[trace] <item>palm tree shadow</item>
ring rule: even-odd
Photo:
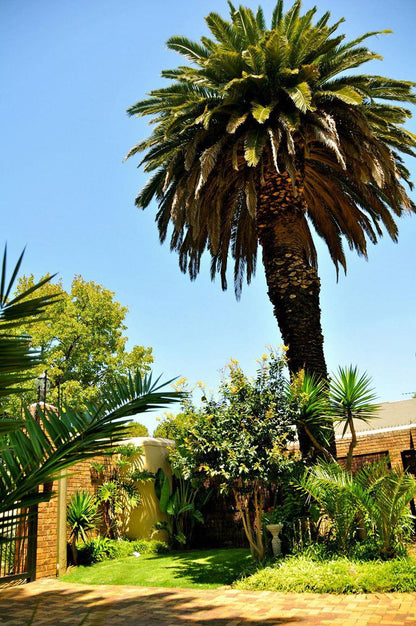
[[[182,624],[195,624],[215,626],[225,626],[231,622],[235,626],[276,626],[304,622],[304,617],[258,618],[248,618],[234,610],[232,616],[220,616],[221,607],[215,600],[215,592],[211,591],[212,599],[208,603],[206,594],[199,596],[186,594],[188,590],[178,591],[143,588],[134,589],[132,598],[132,587],[125,588],[120,586],[120,593],[114,592],[114,586],[111,594],[94,590],[94,586],[78,585],[58,588],[54,585],[50,590],[42,589],[30,594],[30,585],[22,585],[21,587],[3,590],[0,596],[0,625],[39,626],[66,624],[64,626],[103,626],[109,624],[125,625],[136,624],[143,626],[178,626]],[[89,591],[94,592],[92,597]]]
[[[195,553],[191,553],[187,554],[182,552],[178,555],[172,554],[171,557],[175,564],[175,568],[170,568],[175,578],[185,578],[195,584],[205,585],[209,584],[216,585],[230,585],[237,579],[248,573],[252,573],[255,567],[249,554],[244,550],[242,550],[241,560],[236,562],[234,551],[227,557],[227,551],[223,550],[221,553],[215,552],[211,555],[204,554],[200,561],[195,558]]]

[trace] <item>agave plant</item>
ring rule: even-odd
[[[155,408],[159,408],[180,400],[184,396],[181,392],[165,390],[172,380],[161,384],[160,378],[153,380],[152,374],[143,377],[138,373],[116,378],[98,405],[89,405],[82,413],[64,406],[59,414],[49,407],[38,405],[35,416],[25,408],[22,418],[15,420],[0,419],[0,512],[33,504],[49,499],[52,495],[49,491],[38,492],[39,485],[50,482],[59,477],[62,471],[81,460],[112,451],[127,435],[125,427],[132,415]],[[15,328],[23,322],[28,323],[47,313],[47,309],[54,297],[36,297],[36,290],[53,277],[43,280],[15,298],[9,297],[23,258],[22,253],[13,271],[11,281],[6,282],[6,255],[5,251],[1,273],[0,292],[0,399],[12,393],[20,393],[34,366],[39,364],[41,356],[30,349],[30,339],[26,336],[13,335]]]

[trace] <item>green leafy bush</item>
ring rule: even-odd
[[[112,540],[106,537],[99,536],[81,545],[77,545],[78,561],[79,565],[88,565],[107,560],[124,558],[130,556],[135,552],[143,554],[162,554],[168,552],[169,548],[167,544],[161,541],[152,540],[148,541],[144,540],[137,540],[133,541],[123,540]]]
[[[319,561],[305,556],[293,556],[280,561],[277,565],[260,569],[250,577],[239,581],[234,584],[235,588],[251,590],[264,590],[284,592],[344,593],[407,592],[416,591],[416,563],[410,558],[397,559],[389,561],[356,561],[342,557]]]

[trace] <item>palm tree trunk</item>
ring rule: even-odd
[[[320,281],[316,269],[311,263],[305,250],[311,245],[305,220],[306,205],[299,185],[296,196],[288,174],[268,176],[258,193],[257,225],[259,241],[262,247],[263,260],[268,288],[268,293],[284,342],[288,347],[288,364],[291,375],[295,374],[302,368],[327,380],[328,374],[323,349],[323,337],[320,318]],[[312,443],[303,427],[298,430],[300,449],[304,457],[311,451]],[[336,457],[335,439],[332,431],[330,450],[332,456]]]

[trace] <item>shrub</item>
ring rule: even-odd
[[[259,570],[251,576],[234,584],[237,589],[264,590],[286,592],[340,593],[411,592],[416,590],[416,566],[414,561],[408,558],[385,561],[365,562],[352,560],[342,557],[319,561],[303,556],[285,558],[276,565]]]
[[[131,556],[135,551],[144,554],[162,554],[168,552],[169,548],[167,544],[161,541],[152,540],[148,541],[144,540],[136,540],[132,541],[124,540],[114,540],[104,537],[99,536],[77,547],[78,561],[79,565],[88,565],[106,560],[125,558]]]

